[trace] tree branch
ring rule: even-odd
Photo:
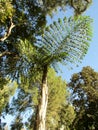
[[[93,0],[84,0],[87,1],[89,3],[93,2],[91,1]]]
[[[12,53],[8,51],[5,51],[1,53],[0,56],[0,57],[4,57],[3,56],[12,54]]]
[[[17,53],[8,51],[3,51],[5,52],[0,53],[0,58],[7,55],[14,55],[18,57],[19,57]]]
[[[15,26],[13,22],[12,23],[12,18],[10,18],[10,27],[9,27],[7,32],[6,32],[2,38],[0,38],[0,42],[2,42],[7,39],[10,35],[12,30]]]
[[[77,14],[81,14],[82,13],[86,10],[88,6],[92,1],[93,0],[84,0],[88,3],[83,7],[85,8],[81,9],[79,8],[81,7],[77,7],[74,2],[74,0],[71,0],[71,6],[73,7]]]
[[[71,6],[76,10],[77,9],[75,5],[73,0],[71,0]]]

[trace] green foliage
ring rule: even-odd
[[[70,19],[65,18],[62,20],[59,19],[58,22],[55,22],[48,27],[44,32],[43,36],[40,38],[36,44],[40,49],[38,50],[40,54],[40,59],[38,59],[39,63],[40,64],[44,64],[42,65],[48,64],[52,64],[54,67],[55,63],[59,63],[58,62],[66,65],[66,64],[70,65],[70,63],[76,63],[82,60],[84,56],[87,52],[89,46],[89,42],[91,39],[92,32],[91,25],[92,20],[90,17],[86,16],[79,16],[81,17],[76,18],[78,17],[73,18],[75,17],[68,18]]]
[[[3,86],[7,84],[7,80],[1,75],[0,76],[0,89],[3,89]]]
[[[3,31],[5,31],[7,32],[10,25],[10,18],[11,18],[13,23],[15,26],[15,28],[11,30],[10,40],[8,37],[7,42],[11,44],[15,44],[17,41],[17,40],[26,38],[31,41],[34,41],[36,39],[36,35],[38,35],[42,33],[43,31],[44,26],[45,28],[46,22],[46,14],[43,10],[42,7],[41,7],[37,4],[36,4],[35,0],[27,1],[29,0],[13,1],[8,0],[3,2],[0,1],[0,21],[4,23],[2,25],[0,22],[0,38],[2,35]],[[14,36],[14,41],[13,39]],[[11,45],[6,45],[9,46]]]
[[[25,39],[23,42],[21,39],[18,45],[18,48],[20,55],[24,57],[24,59],[27,59],[28,61],[29,62],[34,59],[31,57],[34,57],[35,51],[33,46],[32,43],[31,45],[29,41]]]
[[[37,1],[37,3],[42,7],[45,12],[46,10],[46,14],[48,11],[48,14],[52,15],[52,11],[57,11],[59,7],[61,11],[62,10],[65,11],[66,10],[66,6],[69,6],[74,9],[75,14],[78,14],[79,15],[86,11],[91,4],[92,2],[92,0],[65,0],[59,1],[53,0],[51,3],[51,0],[45,0],[47,1],[41,0]]]
[[[75,115],[74,111],[73,106],[67,103],[67,99],[69,96],[69,94],[66,87],[66,82],[61,79],[61,77],[56,76],[56,74],[54,70],[53,69],[49,69],[48,78],[49,93],[48,106],[46,120],[46,125],[47,129],[56,130],[54,129],[59,129],[62,127],[66,128],[67,130],[70,129],[70,126],[72,122],[75,117]],[[35,124],[37,108],[37,104],[36,104],[35,100],[37,100],[36,94],[36,90],[32,88],[34,88],[33,83],[31,90],[28,86],[28,92],[24,87],[24,91],[23,89],[18,90],[18,93],[17,98],[13,98],[12,103],[11,103],[9,108],[7,108],[8,113],[14,115],[16,115],[16,117],[12,123],[11,126],[11,128],[17,128],[18,125],[19,129],[21,129],[22,128],[24,124],[23,125],[22,121],[25,115],[25,119],[27,119],[27,121],[25,124],[28,129],[32,128],[33,129]],[[29,116],[30,117],[26,116],[27,111],[31,113]],[[17,112],[18,113],[14,114],[16,110]],[[37,82],[36,84],[38,85],[39,83]],[[38,86],[34,87],[37,88],[37,87]],[[33,115],[32,112],[32,110],[33,111]],[[37,92],[38,94],[38,89]],[[33,91],[34,93],[31,92]],[[52,73],[52,77],[51,75]],[[32,109],[33,107],[33,110]]]
[[[13,17],[12,22],[16,25],[9,38],[2,44],[0,44],[1,49],[0,50],[1,54],[7,50],[7,51],[12,54],[6,56],[6,58],[3,62],[2,59],[4,57],[0,57],[0,71],[1,71],[6,75],[8,75],[14,79],[18,79],[24,75],[28,77],[28,72],[29,74],[32,70],[33,75],[38,71],[42,71],[44,65],[52,65],[57,71],[57,67],[59,63],[66,65],[72,66],[71,64],[82,60],[82,59],[87,52],[88,47],[90,43],[88,43],[91,38],[91,34],[92,32],[90,26],[90,24],[92,20],[88,17],[84,16],[76,19],[77,18],[72,17],[68,19],[66,18],[63,20],[58,19],[58,22],[55,22],[47,28],[45,30],[46,22],[46,13],[44,13],[45,8],[43,7],[45,6],[39,6],[38,2],[24,0],[26,1],[14,1],[11,3],[14,7],[15,13]],[[64,1],[59,2],[55,1],[53,1],[53,5],[56,5],[55,4],[59,6],[64,4]],[[53,10],[53,6],[50,5],[52,4],[49,0],[48,2],[47,0],[46,5],[51,7],[51,10]],[[38,36],[42,34],[44,35],[40,37],[40,40]],[[7,23],[9,27],[9,19]],[[2,25],[0,32],[2,33]],[[5,32],[8,27],[5,27]],[[65,4],[68,4],[67,0]],[[44,2],[43,0],[43,4],[45,4]],[[31,11],[34,10],[33,12]]]
[[[5,23],[7,19],[8,21],[8,18],[12,18],[13,14],[14,16],[15,11],[13,7],[13,6],[10,1],[0,1],[0,23]]]
[[[88,67],[84,67],[81,72],[77,73],[73,75],[70,84],[69,82],[69,86],[72,90],[72,95],[71,100],[75,108],[76,113],[77,115],[73,123],[73,125],[72,129],[75,128],[77,129],[75,130],[81,130],[85,129],[92,130],[92,126],[95,130],[96,129],[98,128],[98,122],[97,124],[98,120],[98,73],[94,71],[91,67],[87,66]]]
[[[63,106],[59,113],[59,117],[60,117],[57,129],[61,129],[60,128],[67,130],[70,130],[70,126],[71,126],[73,121],[75,118],[75,114],[74,107],[71,105],[67,103],[65,104],[63,104]]]
[[[48,80],[49,94],[48,105],[47,112],[46,121],[46,125],[47,129],[51,129],[51,130],[53,129],[54,130],[58,124],[59,118],[59,111],[61,110],[62,106],[63,103],[64,105],[67,96],[68,94],[66,88],[66,82],[61,79],[61,77],[56,76],[56,74],[54,70],[52,69],[50,69],[48,75]]]
[[[80,62],[84,56],[87,52],[89,46],[89,42],[91,39],[92,31],[90,25],[92,21],[89,17],[84,16],[84,17],[81,16],[77,18],[76,17],[72,17],[68,19],[60,20],[59,18],[58,22],[55,22],[45,29],[46,25],[46,14],[51,14],[51,11],[62,5],[69,4],[69,1],[64,1],[58,2],[54,0],[52,2],[49,0],[45,2],[44,0],[36,2],[33,0],[27,1],[29,0],[24,0],[18,1],[8,2],[10,1],[0,2],[0,19],[2,24],[0,24],[0,38],[6,32],[5,34],[9,32],[9,28],[11,24],[15,24],[15,27],[11,31],[6,40],[0,44],[0,53],[9,52],[0,57],[0,70],[3,74],[3,76],[7,75],[13,80],[17,79],[17,81],[20,85],[22,93],[21,92],[18,98],[22,100],[16,102],[17,106],[15,110],[20,110],[17,115],[15,122],[17,125],[21,122],[20,117],[21,119],[20,113],[23,109],[23,112],[28,105],[34,106],[34,114],[32,118],[36,119],[37,107],[38,103],[37,100],[40,89],[41,79],[44,66],[50,68],[51,64],[55,69],[58,63],[61,63],[65,65],[68,64],[69,66],[73,63]],[[56,128],[59,120],[59,115],[58,113],[62,107],[62,103],[61,100],[64,100],[66,93],[60,86],[56,88],[58,81],[61,86],[65,87],[65,83],[62,83],[61,78],[57,78],[57,83],[54,83],[53,87],[50,81],[52,87],[54,91],[50,90],[51,96],[50,102],[52,98],[54,104],[57,105],[50,104],[49,113],[50,113],[47,119],[50,126],[48,127]],[[9,96],[9,90],[5,87],[1,93]],[[31,100],[25,100],[25,95],[29,99]],[[4,105],[4,100],[2,98],[2,104]],[[63,95],[61,99],[58,95]],[[57,119],[54,118],[57,113]],[[31,104],[33,100],[33,105]],[[51,119],[53,121],[51,124]],[[38,76],[40,76],[39,78],[38,80]],[[22,125],[19,126],[22,127]]]
[[[18,52],[20,56],[19,61],[17,60],[14,66],[17,66],[16,69],[15,73],[20,73],[16,75],[23,77],[24,74],[24,78],[36,77],[38,73],[42,73],[43,69],[43,68],[46,64],[48,66],[52,65],[54,68],[58,68],[56,66],[60,63],[66,65],[72,66],[72,63],[76,64],[81,61],[87,52],[89,45],[89,41],[91,40],[92,34],[91,24],[92,20],[90,17],[86,16],[81,16],[77,18],[72,17],[68,19],[66,18],[65,18],[62,20],[59,19],[58,22],[55,22],[47,28],[45,29],[44,33],[40,39],[38,38],[37,42],[30,44],[32,43],[28,40],[24,39],[17,42],[17,46],[16,47]],[[36,75],[36,76],[33,75],[37,74]],[[62,30],[62,34],[61,32]],[[57,36],[58,34],[58,38]]]
[[[39,80],[40,82],[38,82],[38,77],[36,81],[37,82],[32,82],[32,85],[30,81],[30,84],[25,84],[28,86],[26,90],[24,86],[24,89],[21,85],[20,87],[22,87],[17,90],[17,97],[13,97],[12,102],[6,108],[8,113],[16,116],[12,123],[12,127],[15,129],[17,126],[18,124],[19,129],[23,126],[22,121],[25,115],[25,119],[27,119],[26,126],[26,127],[33,128],[35,124],[37,107],[38,104],[35,102],[38,101],[38,97],[36,97],[36,93],[37,95],[39,91],[39,89],[38,89],[41,83],[40,78],[40,76],[39,75]],[[67,101],[68,93],[66,87],[66,82],[61,79],[61,77],[57,76],[54,70],[53,69],[49,69],[48,78],[49,94],[49,98],[47,114],[47,128],[50,129],[56,129],[59,124],[60,119],[60,115],[59,115],[62,109],[64,108],[65,111],[68,111],[69,114],[70,112],[70,107],[66,107],[68,106],[68,104],[65,108],[61,106],[66,103],[67,105]],[[29,118],[26,114],[27,112],[28,114],[30,110],[30,113]],[[37,85],[35,88],[35,84]],[[52,73],[52,77],[51,75]],[[33,110],[33,114],[32,112]],[[69,111],[68,110],[69,108]]]
[[[75,15],[79,15],[85,12],[92,3],[92,0],[70,0],[70,2],[69,0],[70,4],[74,9]]]
[[[10,96],[14,95],[15,91],[17,87],[17,86],[16,82],[7,81],[7,82],[4,86],[3,84],[3,88],[0,88],[0,113],[1,115],[2,111],[9,101],[10,97]]]
[[[38,4],[42,7],[44,11],[46,11],[47,14],[52,15],[54,10],[55,11],[57,12],[58,8],[59,8],[63,10],[64,10],[68,3],[68,0],[64,1],[66,0],[59,1],[53,0],[51,3],[51,0],[47,0],[45,1],[43,0],[39,0]]]

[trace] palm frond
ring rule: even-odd
[[[40,57],[42,65],[43,64],[50,64],[55,62],[56,63],[61,62],[59,63],[69,64],[81,62],[83,58],[87,52],[87,51],[89,47],[89,41],[91,41],[92,35],[92,30],[91,26],[92,20],[89,16],[81,16],[77,18],[71,17],[69,19],[65,18],[62,20],[60,19],[56,22],[55,22],[49,26],[45,29],[44,33],[40,39],[39,38],[36,44],[40,50],[39,52],[41,57]]]

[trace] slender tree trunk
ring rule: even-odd
[[[42,79],[41,92],[40,98],[39,101],[38,109],[37,124],[37,130],[46,130],[45,124],[46,120],[46,113],[47,109],[48,97],[48,93],[47,78],[47,66],[44,66]]]

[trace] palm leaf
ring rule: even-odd
[[[69,19],[65,18],[62,20],[60,19],[56,22],[55,22],[49,26],[45,29],[44,33],[41,38],[39,38],[35,45],[40,49],[38,49],[39,57],[40,57],[39,62],[41,62],[42,65],[46,64],[57,63],[59,62],[63,64],[68,64],[72,63],[76,64],[81,61],[87,52],[87,51],[89,47],[89,41],[91,40],[92,34],[92,30],[91,26],[92,20],[90,17],[86,16],[81,16],[77,18],[71,17]]]

